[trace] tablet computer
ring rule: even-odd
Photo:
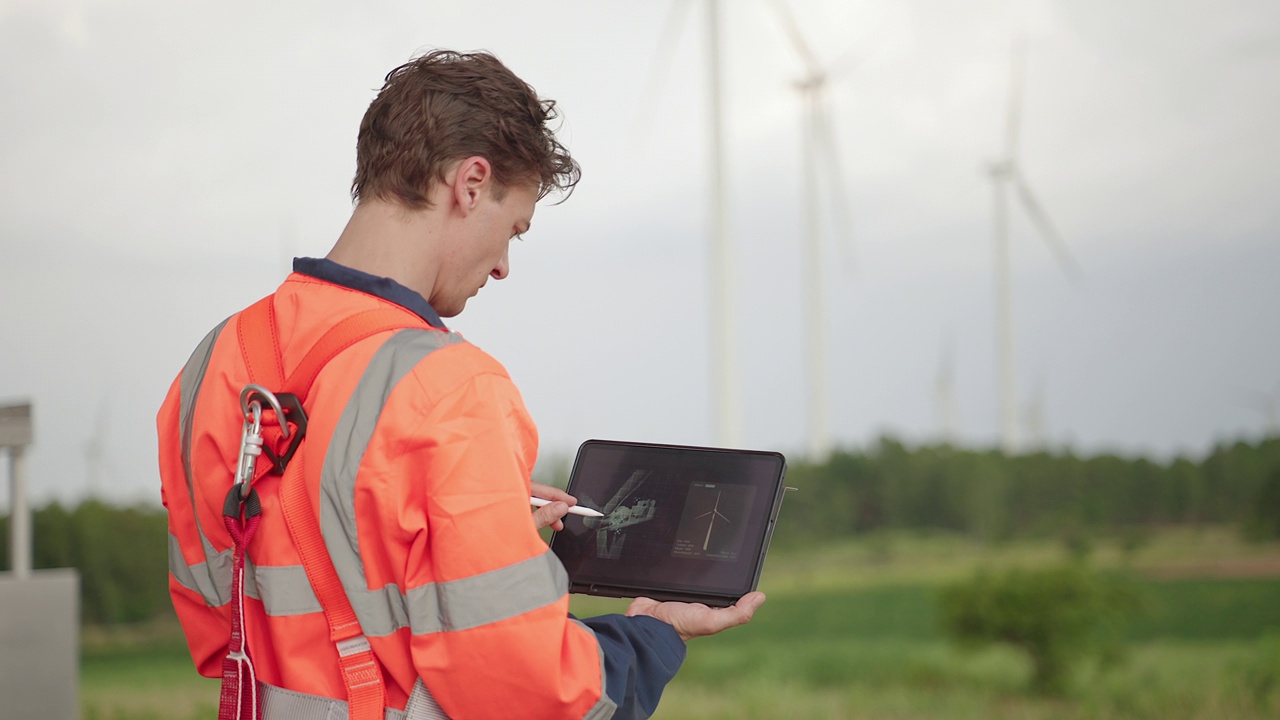
[[[786,460],[780,453],[598,440],[588,440],[579,448],[566,490],[577,498],[578,505],[600,511],[604,517],[564,516],[564,529],[553,534],[550,545],[569,573],[570,592],[611,597],[648,597],[662,601],[700,602],[717,608],[731,605],[746,593],[756,589],[785,489]]]

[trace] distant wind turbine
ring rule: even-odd
[[[994,186],[994,245],[997,345],[1001,407],[1002,446],[1007,454],[1018,450],[1018,412],[1012,319],[1011,269],[1008,229],[1008,193],[1012,189],[1026,213],[1068,277],[1078,283],[1083,275],[1025,178],[1018,157],[1018,146],[1026,54],[1025,39],[1019,37],[1014,40],[1004,154],[1003,158],[990,164],[987,169]]]
[[[1269,393],[1246,388],[1237,388],[1238,404],[1252,409],[1263,415],[1265,423],[1264,430],[1266,437],[1280,437],[1280,383],[1277,383],[1274,389]]]
[[[719,0],[704,0],[706,7],[706,52],[709,110],[708,119],[710,219],[709,266],[711,352],[710,374],[713,391],[714,421],[716,443],[724,448],[741,446],[741,407],[738,362],[735,350],[736,336],[733,312],[733,270],[726,209],[722,75],[720,40]],[[652,67],[644,94],[650,101],[669,66],[669,59],[691,0],[673,0],[664,23],[657,59],[662,67],[657,73],[657,62]],[[652,101],[643,103],[641,111],[647,113]],[[645,116],[646,129],[652,118]]]
[[[830,454],[832,445],[829,416],[829,396],[827,362],[827,318],[819,201],[820,173],[825,175],[830,207],[838,231],[844,239],[843,249],[851,256],[850,225],[845,202],[845,185],[826,101],[826,93],[831,76],[830,68],[821,64],[805,39],[793,15],[781,0],[773,0],[772,4],[791,43],[805,66],[805,74],[796,84],[804,109],[801,162],[804,240],[803,273],[807,370],[809,385],[808,414],[809,460],[822,463]]]
[[[1038,384],[1034,393],[1024,407],[1023,422],[1028,438],[1027,446],[1033,450],[1040,450],[1045,447],[1047,438],[1046,431],[1046,385],[1042,378]]]
[[[957,444],[959,439],[959,415],[955,392],[955,365],[954,342],[947,341],[941,352],[934,392],[935,407],[940,425],[942,442],[952,445]]]
[[[104,395],[100,401],[94,419],[93,432],[84,445],[84,455],[86,467],[86,489],[89,497],[101,497],[105,485],[112,475],[108,450],[109,445],[110,403],[109,398]]]

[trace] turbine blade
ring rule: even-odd
[[[1020,34],[1015,37],[1013,44],[1011,64],[1011,75],[1007,113],[1005,159],[1011,163],[1016,162],[1020,131],[1020,121],[1023,98],[1026,57],[1026,49],[1025,36]]]
[[[799,26],[787,5],[781,0],[771,0],[770,4],[777,14],[789,39],[804,63],[808,72],[812,74],[821,74],[821,65],[800,31]]]
[[[641,99],[633,125],[635,129],[632,136],[636,151],[642,150],[653,127],[654,108],[657,104],[667,77],[670,71],[675,48],[682,34],[689,12],[690,0],[672,0],[669,6],[653,59],[650,63],[647,76],[640,95]]]
[[[856,274],[855,250],[853,235],[852,221],[848,207],[848,196],[838,144],[831,126],[829,114],[825,106],[824,98],[819,90],[819,96],[816,102],[814,124],[816,137],[815,162],[825,157],[821,165],[825,169],[830,189],[829,197],[835,230],[839,237],[839,246],[845,271],[851,274]]]
[[[1077,283],[1083,281],[1083,272],[1068,250],[1064,242],[1025,180],[1019,168],[1015,168],[1011,176],[1019,198],[1026,211],[1069,279]]]

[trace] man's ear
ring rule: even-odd
[[[490,163],[486,158],[479,156],[471,156],[461,161],[455,171],[453,185],[454,199],[463,215],[469,214],[477,205],[481,192],[489,189],[493,182],[493,171]]]

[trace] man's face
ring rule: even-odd
[[[488,186],[482,190],[475,207],[460,223],[459,232],[454,235],[442,261],[433,296],[428,300],[442,317],[452,317],[462,312],[468,299],[476,295],[490,278],[503,279],[509,274],[508,248],[512,239],[528,231],[538,197],[537,186],[519,185],[508,188],[502,200],[498,201]]]

